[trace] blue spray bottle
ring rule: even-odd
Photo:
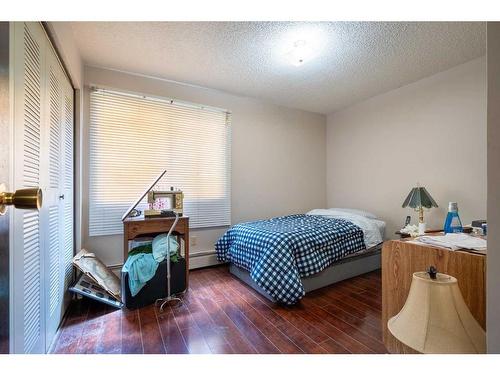
[[[444,232],[447,233],[452,233],[463,232],[463,229],[462,224],[460,218],[458,214],[458,204],[455,202],[449,202],[449,207],[444,226]]]

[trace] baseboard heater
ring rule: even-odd
[[[208,251],[203,251],[195,253],[191,253],[189,256],[190,259],[201,257],[205,256],[216,255],[216,254],[215,250],[206,250]],[[123,264],[115,264],[113,265],[107,265],[107,269],[108,268],[112,270],[121,270],[121,269],[123,266]]]
[[[194,258],[199,257],[211,255],[216,255],[216,254],[215,250],[206,250],[208,251],[204,251],[193,253],[190,254],[190,258]]]

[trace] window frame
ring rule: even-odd
[[[209,228],[229,226],[231,222],[231,125],[232,113],[226,109],[184,101],[167,97],[152,95],[114,88],[91,85],[89,93],[88,144],[89,154],[87,162],[88,168],[88,213],[87,220],[89,237],[108,235],[123,234],[123,228],[121,221],[108,226],[116,225],[114,229],[96,229],[97,224],[92,221],[97,219],[91,212],[98,204],[93,202],[96,187],[93,187],[95,169],[97,164],[93,158],[97,141],[94,138],[93,130],[97,126],[93,118],[96,97],[92,97],[97,93],[101,93],[120,96],[143,103],[151,103],[169,106],[175,106],[165,111],[175,111],[175,108],[179,108],[207,113],[212,112],[219,116],[223,114],[225,118],[223,125],[225,125],[224,146],[221,150],[225,165],[224,172],[219,173],[223,181],[224,193],[215,201],[219,200],[222,214],[208,215],[209,219],[203,218],[203,212],[207,213],[206,208],[197,210],[195,215],[189,210],[190,205],[200,207],[202,198],[198,197],[192,198],[187,197],[188,204],[186,204],[186,195],[184,214],[191,217],[190,228]],[[133,197],[127,204],[132,204],[135,200],[148,185],[150,181],[144,180],[141,190],[137,192],[137,197]],[[167,174],[162,178],[164,184],[169,177],[169,168],[162,168],[167,170]],[[156,185],[156,190],[167,190],[157,188],[162,182]],[[112,219],[100,219],[106,223]],[[197,173],[202,167],[198,166]],[[120,206],[117,202],[114,206]],[[203,159],[204,155],[198,156]],[[133,122],[128,119],[124,121]],[[179,184],[175,186],[182,188]]]

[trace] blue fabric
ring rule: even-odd
[[[135,296],[151,278],[153,278],[155,274],[158,267],[158,262],[154,259],[153,254],[149,253],[140,253],[128,257],[126,262],[123,267],[123,272],[128,272],[129,280],[129,286],[132,296]]]
[[[153,278],[157,270],[158,266],[166,257],[168,250],[168,244],[170,241],[170,255],[173,255],[177,253],[179,246],[175,238],[166,234],[162,234],[155,237],[152,242],[152,253],[139,253],[129,256],[123,267],[123,271],[129,273],[129,287],[132,296],[136,296],[146,283]]]
[[[170,243],[170,255],[176,254],[179,247],[177,240],[172,236],[168,237],[167,234],[160,234],[153,239],[152,246],[152,253],[154,258],[158,263],[162,262],[165,258],[167,254],[168,248],[168,243]]]
[[[298,302],[305,294],[301,279],[321,271],[336,261],[365,248],[362,229],[346,220],[314,215],[291,215],[271,219],[238,224],[231,227],[218,241],[215,246],[219,261],[230,262],[249,271],[252,278],[258,285],[278,301],[289,305]]]

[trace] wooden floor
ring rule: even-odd
[[[191,271],[190,276],[190,291],[184,296],[184,305],[167,309],[162,313],[152,305],[138,310],[117,310],[86,299],[72,302],[65,321],[53,346],[53,353],[387,353],[382,341],[381,320],[381,278],[379,270],[309,293],[297,306],[285,307],[271,303],[229,273],[227,267],[217,267]]]

